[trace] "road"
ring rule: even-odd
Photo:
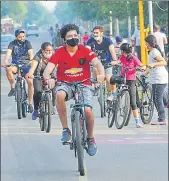
[[[93,158],[85,154],[85,164],[87,173],[84,177],[80,177],[77,171],[77,161],[74,157],[74,153],[69,148],[69,146],[64,146],[60,143],[61,131],[61,125],[57,115],[53,116],[52,125],[52,130],[48,134],[40,131],[39,125],[38,121],[33,121],[30,114],[26,117],[18,121],[16,111],[16,105],[13,98],[8,98],[7,95],[9,90],[9,86],[3,69],[1,69],[1,118],[1,180],[4,181],[168,181],[168,130],[167,126],[158,126],[144,125],[144,128],[140,129],[135,128],[134,120],[132,119],[127,127],[120,130],[118,130],[114,127],[110,129],[107,126],[107,122],[106,118],[100,118],[99,104],[95,98],[93,100],[95,119],[95,135],[98,148],[98,153]],[[49,41],[49,37],[47,32],[41,32],[40,37],[29,37],[36,51],[40,48],[41,43],[45,41]],[[67,103],[68,109],[68,115],[70,114],[69,107],[71,101]],[[155,112],[153,120],[157,119],[157,113]],[[3,62],[4,56],[1,56]]]

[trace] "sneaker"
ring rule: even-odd
[[[32,120],[36,120],[38,116],[38,110],[34,110],[32,114]]]
[[[32,104],[29,104],[28,107],[29,112],[32,113],[33,112],[33,108]]]
[[[71,130],[70,132],[69,128],[64,128],[62,132],[61,142],[63,143],[66,142],[70,142],[71,140]]]
[[[10,92],[8,93],[8,97],[15,96],[15,88],[11,88]]]
[[[97,152],[97,147],[95,141],[95,139],[93,138],[87,138],[87,143],[88,147],[87,152],[90,156],[94,156]]]
[[[136,123],[136,128],[143,128],[143,125],[139,123],[137,125]]]
[[[160,122],[158,121],[154,122],[151,122],[151,125],[160,125]]]

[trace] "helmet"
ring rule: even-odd
[[[20,33],[24,33],[26,32],[22,29],[19,29],[15,30],[15,37],[17,37]]]
[[[127,43],[123,43],[120,47],[120,50],[128,54],[131,53],[132,53],[132,49],[131,45]]]
[[[119,36],[116,36],[116,42],[122,42],[123,40],[123,38]]]

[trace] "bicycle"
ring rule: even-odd
[[[116,97],[114,97],[113,101],[109,101],[108,108],[107,106],[108,118],[108,127],[111,128],[115,122],[116,127],[117,129],[121,129],[124,125],[126,121],[129,114],[130,108],[130,98],[128,85],[126,85],[126,72],[131,68],[123,66],[119,64],[117,65],[115,65],[114,68],[115,69],[117,74],[112,77],[110,81],[111,85],[112,84],[116,83],[117,89],[117,93]],[[122,69],[123,67],[124,71],[124,77],[121,75]],[[121,118],[122,116],[122,120]]]
[[[27,100],[28,97],[26,89],[26,83],[25,79],[24,79],[22,74],[24,66],[27,64],[25,63],[17,63],[19,64],[14,64],[6,65],[6,67],[15,66],[17,67],[17,73],[16,73],[17,75],[15,79],[16,80],[15,87],[15,102],[17,102],[17,113],[18,119],[21,119],[23,116],[24,118],[28,115],[26,114],[29,113]]]
[[[41,76],[34,76],[34,79],[39,79],[41,82],[42,88],[42,92],[40,101],[38,111],[39,111],[38,114],[40,126],[40,130],[42,131],[46,131],[46,133],[49,133],[51,129],[52,115],[52,103],[51,96],[52,98],[51,93],[52,93],[51,88],[50,90],[45,82],[44,84],[43,77]]]
[[[97,82],[95,79],[91,78],[89,79],[88,79],[82,80],[84,81],[69,83],[71,82],[62,81],[57,82],[57,85],[64,83],[69,85],[73,87],[73,94],[74,104],[72,104],[70,105],[71,113],[71,117],[72,135],[72,139],[70,143],[66,142],[67,143],[62,143],[65,145],[70,144],[70,150],[74,150],[75,154],[75,158],[76,156],[78,159],[78,171],[79,171],[81,176],[83,176],[85,175],[84,162],[84,150],[88,151],[87,150],[87,137],[86,124],[86,120],[84,110],[84,104],[81,104],[79,100],[80,93],[82,88],[86,86],[82,84],[86,81],[88,81],[90,80],[91,83],[95,83]]]

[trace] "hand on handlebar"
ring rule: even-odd
[[[46,79],[45,81],[49,88],[49,89],[53,89],[55,86],[55,79]]]
[[[155,65],[156,64],[152,63],[146,66],[150,69],[155,67]]]
[[[114,67],[114,65],[118,65],[119,63],[119,61],[112,61],[111,63]]]
[[[4,68],[10,67],[9,66],[9,64],[7,63],[5,63],[0,66]]]

